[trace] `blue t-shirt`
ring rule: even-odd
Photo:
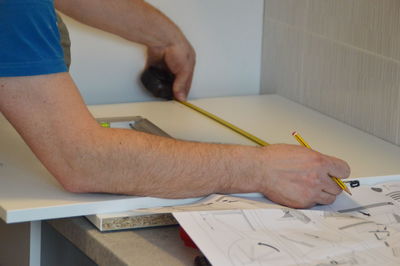
[[[27,76],[47,74],[63,72],[67,71],[63,56],[63,51],[60,42],[60,35],[57,26],[56,17],[53,0],[0,0],[0,77]]]

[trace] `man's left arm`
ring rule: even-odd
[[[102,0],[55,0],[55,5],[58,10],[71,17],[83,23],[114,34],[131,41],[145,45],[148,49],[148,65],[152,65],[160,63],[165,63],[169,69],[176,77],[173,87],[174,95],[178,100],[185,100],[188,94],[191,85],[195,63],[195,54],[194,50],[179,28],[167,17],[158,10],[142,0],[118,0],[114,1]]]

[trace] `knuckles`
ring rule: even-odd
[[[313,152],[309,157],[311,164],[318,166],[318,168],[322,168],[327,167],[327,161],[325,157],[321,154],[316,152]]]

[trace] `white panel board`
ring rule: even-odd
[[[245,130],[271,143],[285,143],[298,144],[291,134],[296,129],[308,140],[312,147],[321,152],[345,159],[352,168],[352,178],[400,174],[400,147],[389,143],[279,96],[273,95],[264,95],[260,96],[200,99],[192,102],[196,105],[209,111]],[[65,191],[38,160],[4,117],[0,114],[0,218],[9,223],[115,212],[123,212],[139,208],[191,203],[196,199],[173,200],[102,194],[76,194]],[[137,115],[145,117],[175,138],[218,143],[236,143],[246,145],[255,145],[243,137],[190,109],[174,101],[168,102],[153,102],[95,106],[89,107],[95,117],[121,117]]]
[[[192,89],[190,97],[195,98],[240,95],[259,94],[262,41],[263,11],[263,0],[149,0],[148,2],[154,5],[170,17],[183,31],[194,47],[197,53],[197,65]],[[144,47],[78,23],[64,16],[64,20],[69,29],[72,42],[72,62],[71,73],[87,104],[111,103],[153,100],[150,96],[142,90],[138,78],[143,68],[145,60],[145,51]]]
[[[35,156],[15,130],[0,113],[0,218],[9,223],[32,221],[103,213],[120,212],[141,208],[193,203],[196,199],[165,199],[106,194],[76,194],[65,191]],[[140,115],[154,121],[157,126],[160,121],[167,122],[168,126],[164,124],[159,126],[172,136],[182,139],[191,139],[199,141],[220,142],[247,144],[252,144],[248,140],[220,125],[210,120],[174,101],[168,102],[153,102],[98,106],[90,107],[96,117],[121,117],[136,115]],[[188,132],[198,132],[197,126],[207,130],[208,135],[203,132],[194,134]],[[172,121],[170,117],[178,118]],[[185,122],[191,122],[188,127]]]

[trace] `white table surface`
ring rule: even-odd
[[[297,144],[290,132],[298,130],[314,149],[347,160],[352,168],[352,178],[371,176],[400,175],[400,147],[389,143],[276,95],[254,96],[202,99],[191,102],[254,134],[270,143],[286,143]],[[66,192],[39,162],[5,118],[0,115],[0,217],[8,223],[21,222],[113,212],[119,212],[162,204],[185,203],[192,202],[194,199],[180,200],[165,200],[116,195],[98,194],[75,194]],[[93,106],[89,107],[95,117],[112,117],[140,115],[150,120],[175,138],[191,140],[225,143],[254,144],[220,125],[176,102],[148,102],[112,105]]]

